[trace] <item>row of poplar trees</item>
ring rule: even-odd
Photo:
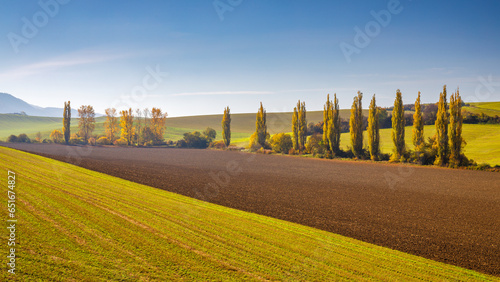
[[[430,147],[435,153],[435,164],[442,166],[460,166],[465,157],[461,152],[465,143],[462,137],[462,100],[458,90],[450,97],[450,105],[447,104],[447,93],[445,84],[439,98],[437,118],[435,122],[437,134],[426,143],[424,137],[424,126],[420,91],[415,102],[415,112],[413,116],[413,138],[414,150],[412,156],[406,147],[405,138],[405,128],[404,107],[401,90],[397,89],[392,116],[392,139],[394,147],[390,162],[403,162],[412,159],[417,162],[424,163],[429,154],[426,150]],[[367,153],[373,161],[381,160],[382,154],[380,148],[380,113],[381,109],[377,107],[375,94],[373,95],[370,103],[368,117],[368,125],[364,128],[362,103],[363,93],[359,92],[354,97],[349,120],[351,151],[356,158],[363,158]],[[333,102],[328,94],[323,113],[323,132],[322,141],[324,148],[331,157],[343,153],[340,148],[341,122],[339,101],[334,93]],[[297,151],[303,151],[307,138],[306,103],[299,100],[293,112],[292,120],[293,148]],[[261,102],[256,118],[256,142],[264,148],[268,135],[266,121],[266,113]],[[222,123],[224,132],[229,131],[229,125],[230,119],[225,116],[229,114],[229,108],[226,108]],[[363,132],[366,128],[368,139],[368,151],[363,147]],[[230,141],[224,138],[227,147]]]
[[[420,163],[425,162],[427,146],[436,152],[434,164],[442,166],[450,165],[454,167],[462,165],[465,158],[462,152],[465,142],[462,136],[462,126],[463,122],[462,111],[462,100],[458,89],[450,98],[450,105],[447,104],[447,91],[445,85],[439,99],[437,116],[435,124],[437,134],[428,140],[431,144],[426,143],[424,137],[424,125],[421,108],[421,96],[419,91],[415,104],[415,112],[413,116],[413,136],[412,140],[414,145],[413,159]],[[405,127],[404,108],[401,91],[397,89],[392,116],[392,139],[394,146],[393,153],[390,160],[394,162],[405,161],[411,158],[405,144]],[[335,95],[333,106],[328,96],[324,111],[324,129],[323,138],[324,144],[328,144],[327,148],[334,154],[339,152],[338,142],[340,135],[340,125],[338,117],[338,102]],[[352,104],[349,124],[350,128],[351,149],[355,157],[362,158],[364,154],[363,143],[363,128],[362,95],[359,91]],[[377,107],[375,95],[373,95],[369,108],[367,132],[368,138],[368,151],[372,160],[379,160],[381,156],[380,146],[379,119],[380,108]]]

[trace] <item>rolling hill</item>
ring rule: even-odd
[[[479,163],[488,163],[492,165],[500,165],[500,125],[466,124],[463,132],[467,145],[465,149],[466,155]],[[50,132],[55,129],[61,129],[62,123],[62,118],[53,118],[24,116],[8,114],[0,114],[0,140],[5,141],[9,135],[14,134],[26,133],[32,139],[37,132],[41,132],[43,138],[49,138]],[[176,117],[167,118],[165,139],[174,141],[182,139],[184,132],[202,131],[207,127],[211,127],[217,130],[217,138],[221,138],[221,125],[222,115],[208,115],[204,116]],[[232,114],[232,143],[241,146],[247,146],[250,135],[255,131],[255,113],[246,114]],[[272,134],[283,132],[290,132],[292,113],[267,113],[268,130]],[[471,107],[464,107],[464,109],[478,112],[495,113],[500,110],[500,102],[487,102],[485,103],[471,103]],[[381,129],[381,138],[382,152],[387,153],[392,153],[391,129]],[[323,116],[322,111],[308,111],[307,116],[307,121],[316,123],[322,120]],[[105,117],[97,117],[94,134],[103,135],[104,131],[103,125]],[[411,137],[412,127],[406,127],[406,140],[408,147],[412,149]],[[342,147],[346,148],[349,143],[349,134],[343,133],[341,139]],[[426,137],[432,136],[435,127],[431,125],[424,128]],[[72,123],[72,132],[77,132],[78,119],[73,118]],[[340,116],[345,119],[349,118],[350,110],[343,109]],[[367,115],[366,109],[363,115]]]
[[[62,117],[63,113],[63,108],[49,107],[45,108],[33,105],[30,104],[10,94],[4,93],[0,93],[0,114],[18,114],[23,113],[29,116],[52,117]],[[72,109],[72,115],[77,116],[78,112],[74,109]]]
[[[224,207],[127,181],[50,159],[6,148],[0,146],[0,168],[4,171],[13,170],[16,175],[16,214],[19,219],[17,233],[23,240],[16,247],[18,280],[173,280],[215,280],[222,281],[245,280],[342,280],[351,279],[385,280],[389,278],[397,280],[479,280],[488,281],[496,279],[484,274],[374,245],[301,225]],[[0,277],[4,282],[10,274],[3,270]],[[0,209],[1,217],[7,218],[8,209]],[[1,255],[6,258],[8,249],[2,247]]]

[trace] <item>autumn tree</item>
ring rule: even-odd
[[[230,144],[231,137],[230,122],[231,124],[230,110],[228,106],[224,109],[224,113],[223,118],[221,123],[222,125],[222,135],[223,141],[226,147],[227,148]]]
[[[378,109],[376,105],[376,99],[374,94],[371,101],[369,109],[368,124],[367,132],[368,134],[368,140],[369,150],[370,156],[373,161],[377,161],[379,159],[380,151],[380,144],[379,121],[379,113]]]
[[[130,110],[122,110],[120,113],[121,139],[125,140],[127,142],[127,146],[132,144],[135,133],[135,129],[133,124],[134,116],[131,108],[128,109]]]
[[[394,103],[394,107],[392,113],[392,138],[394,146],[394,151],[391,160],[395,162],[400,161],[404,158],[405,150],[405,127],[404,108],[403,104],[401,91],[398,89],[396,94],[396,98]]]
[[[301,150],[300,149],[299,142],[299,122],[298,111],[297,107],[294,107],[294,110],[292,118],[292,129],[293,139],[292,137],[293,143],[293,149],[297,151]]]
[[[64,138],[63,134],[58,130],[53,130],[50,135],[50,137],[54,143],[62,143]]]
[[[415,112],[413,116],[413,143],[415,150],[415,157],[418,162],[423,163],[423,157],[425,145],[424,134],[424,125],[421,107],[421,94],[422,93],[418,92],[418,96],[415,102]]]
[[[450,166],[455,167],[460,166],[462,162],[462,149],[465,143],[462,137],[462,125],[463,121],[462,112],[462,100],[458,88],[456,92],[450,96],[450,121],[449,128],[450,150],[450,155],[449,162]]]
[[[70,133],[71,113],[70,101],[64,103],[63,122],[63,132],[65,143],[68,144],[70,139],[71,133]]]
[[[118,122],[117,113],[115,108],[109,108],[105,109],[106,119],[104,123],[105,132],[107,140],[112,143],[116,140],[116,136],[118,132]]]
[[[266,112],[263,107],[262,103],[261,101],[260,106],[260,107],[256,116],[256,134],[257,140],[256,138],[257,143],[261,145],[263,147],[265,147],[268,134],[267,131],[266,116]]]
[[[329,125],[329,134],[328,132],[330,149],[334,154],[338,154],[340,151],[340,146],[341,126],[341,122],[340,113],[339,102],[336,96],[336,94],[334,94],[333,106],[331,114],[331,119]]]
[[[436,132],[435,144],[434,145],[437,151],[437,156],[435,162],[436,165],[444,166],[444,165],[448,164],[449,154],[448,125],[449,121],[447,109],[447,98],[446,85],[444,85],[443,90],[440,94],[440,98],[438,104],[438,108],[437,117],[435,122]]]
[[[331,141],[331,133],[333,133],[330,128],[331,127],[332,119],[333,104],[329,97],[329,94],[327,94],[327,100],[324,106],[323,115],[323,133],[322,137],[324,146],[326,150],[331,150],[330,139]]]
[[[362,100],[363,95],[359,90],[357,96],[354,97],[353,102],[351,109],[351,113],[349,125],[350,125],[350,135],[352,150],[353,154],[358,158],[361,158],[363,151],[363,123]]]
[[[79,136],[83,138],[85,143],[87,143],[95,127],[95,113],[93,107],[89,105],[85,106],[86,105],[82,105],[78,110],[79,120]]]
[[[299,100],[296,107],[297,111],[297,134],[298,144],[299,150],[303,150],[305,148],[305,144],[307,137],[307,128],[306,113],[305,102],[300,102],[300,100]]]
[[[166,123],[167,113],[162,111],[160,108],[157,108],[153,107],[151,111],[151,116],[150,121],[151,127],[155,137],[153,141],[153,143],[158,144],[162,143],[164,138],[163,137],[164,132]]]
[[[37,132],[35,136],[35,141],[38,142],[42,142],[42,136],[41,132]]]
[[[149,110],[147,108],[143,110],[142,110],[138,108],[135,110],[134,121],[134,126],[136,134],[134,135],[135,139],[135,143],[139,146],[143,144],[153,140],[154,136],[154,134],[152,130],[148,125],[147,127],[147,118],[149,114]]]

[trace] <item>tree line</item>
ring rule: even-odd
[[[462,108],[464,104],[457,89],[451,96],[449,106],[447,100],[447,90],[445,85],[436,105],[422,105],[419,91],[414,105],[403,105],[401,90],[397,90],[393,108],[379,108],[376,103],[376,95],[372,96],[369,107],[368,116],[364,118],[362,105],[363,93],[359,92],[353,99],[348,122],[340,118],[339,101],[335,93],[331,101],[329,93],[323,110],[323,120],[316,124],[307,122],[305,102],[299,100],[293,110],[291,134],[279,133],[271,137],[267,129],[266,111],[261,101],[256,117],[255,131],[250,138],[249,147],[250,151],[262,151],[271,150],[279,153],[292,154],[312,154],[319,157],[330,158],[338,157],[345,158],[368,159],[375,161],[387,160],[393,162],[413,162],[421,164],[432,164],[455,167],[469,165],[470,161],[463,155],[463,148],[466,143],[462,136],[462,126],[464,119]],[[139,110],[123,110],[118,113],[115,108],[105,109],[106,118],[104,125],[105,134],[101,136],[94,135],[95,125],[95,111],[91,105],[82,105],[78,110],[78,132],[71,134],[71,109],[69,101],[64,103],[63,122],[62,132],[55,129],[49,137],[56,143],[102,145],[133,145],[142,146],[167,145],[163,137],[166,124],[167,113],[158,108]],[[229,107],[225,107],[221,123],[222,131],[222,141],[215,141],[217,132],[211,127],[202,132],[184,133],[183,138],[175,143],[177,147],[198,148],[228,148],[231,142],[231,116]],[[392,129],[393,154],[382,154],[380,148],[380,129],[388,126],[388,120]],[[414,151],[406,148],[405,135],[405,128],[408,124],[412,125]],[[431,118],[436,128],[436,135],[424,140],[424,125],[429,123]],[[340,137],[342,132],[349,132],[350,142],[345,151],[340,148]],[[18,136],[10,135],[11,142],[29,142],[29,138],[23,134]],[[363,144],[363,133],[366,129],[368,144]],[[414,111],[410,119],[404,111]],[[387,109],[391,110],[390,116]]]
[[[470,161],[463,153],[463,149],[466,143],[462,136],[462,126],[464,119],[462,112],[463,103],[458,89],[451,95],[449,106],[447,102],[447,90],[445,85],[436,106],[438,111],[433,115],[437,134],[425,141],[424,136],[425,115],[419,91],[413,108],[414,112],[412,116],[412,140],[415,150],[409,150],[406,145],[405,136],[405,128],[407,121],[401,91],[397,89],[394,104],[390,118],[392,130],[393,153],[390,155],[382,153],[380,149],[380,130],[387,117],[387,110],[376,105],[376,94],[371,98],[367,119],[363,115],[362,105],[363,93],[359,92],[353,99],[348,123],[349,129],[350,143],[345,150],[340,149],[340,138],[343,126],[340,116],[339,102],[335,94],[332,102],[328,94],[323,111],[323,121],[315,125],[306,126],[306,109],[305,102],[298,101],[297,105],[294,109],[292,119],[292,134],[280,133],[271,136],[267,133],[266,112],[261,103],[256,118],[256,130],[250,139],[249,146],[250,150],[263,152],[270,150],[280,153],[291,154],[307,153],[326,158],[340,157],[345,158],[368,159],[375,161],[386,160],[392,162],[412,162],[422,164],[431,164],[454,167],[470,165]],[[363,143],[363,133],[366,129],[368,145]],[[308,129],[314,131],[308,139]]]
[[[148,146],[165,144],[163,136],[165,128],[167,113],[162,112],[160,108],[153,107],[151,110],[147,109],[142,110],[137,108],[134,112],[130,107],[128,110],[123,110],[118,113],[116,109],[112,108],[105,109],[105,113],[106,119],[104,123],[104,130],[105,134],[101,136],[94,135],[95,125],[95,112],[93,107],[89,105],[82,105],[78,110],[78,132],[71,134],[71,112],[70,101],[64,103],[63,122],[62,133],[59,129],[51,132],[50,137],[53,142],[58,143],[72,144],[109,145],[131,145]]]

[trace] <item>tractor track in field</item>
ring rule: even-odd
[[[225,206],[302,224],[431,259],[494,275],[500,276],[500,174],[488,172],[348,161],[308,159],[297,157],[253,154],[225,151],[157,148],[145,148],[85,147],[39,144],[1,144],[6,146],[56,159],[139,183]]]

